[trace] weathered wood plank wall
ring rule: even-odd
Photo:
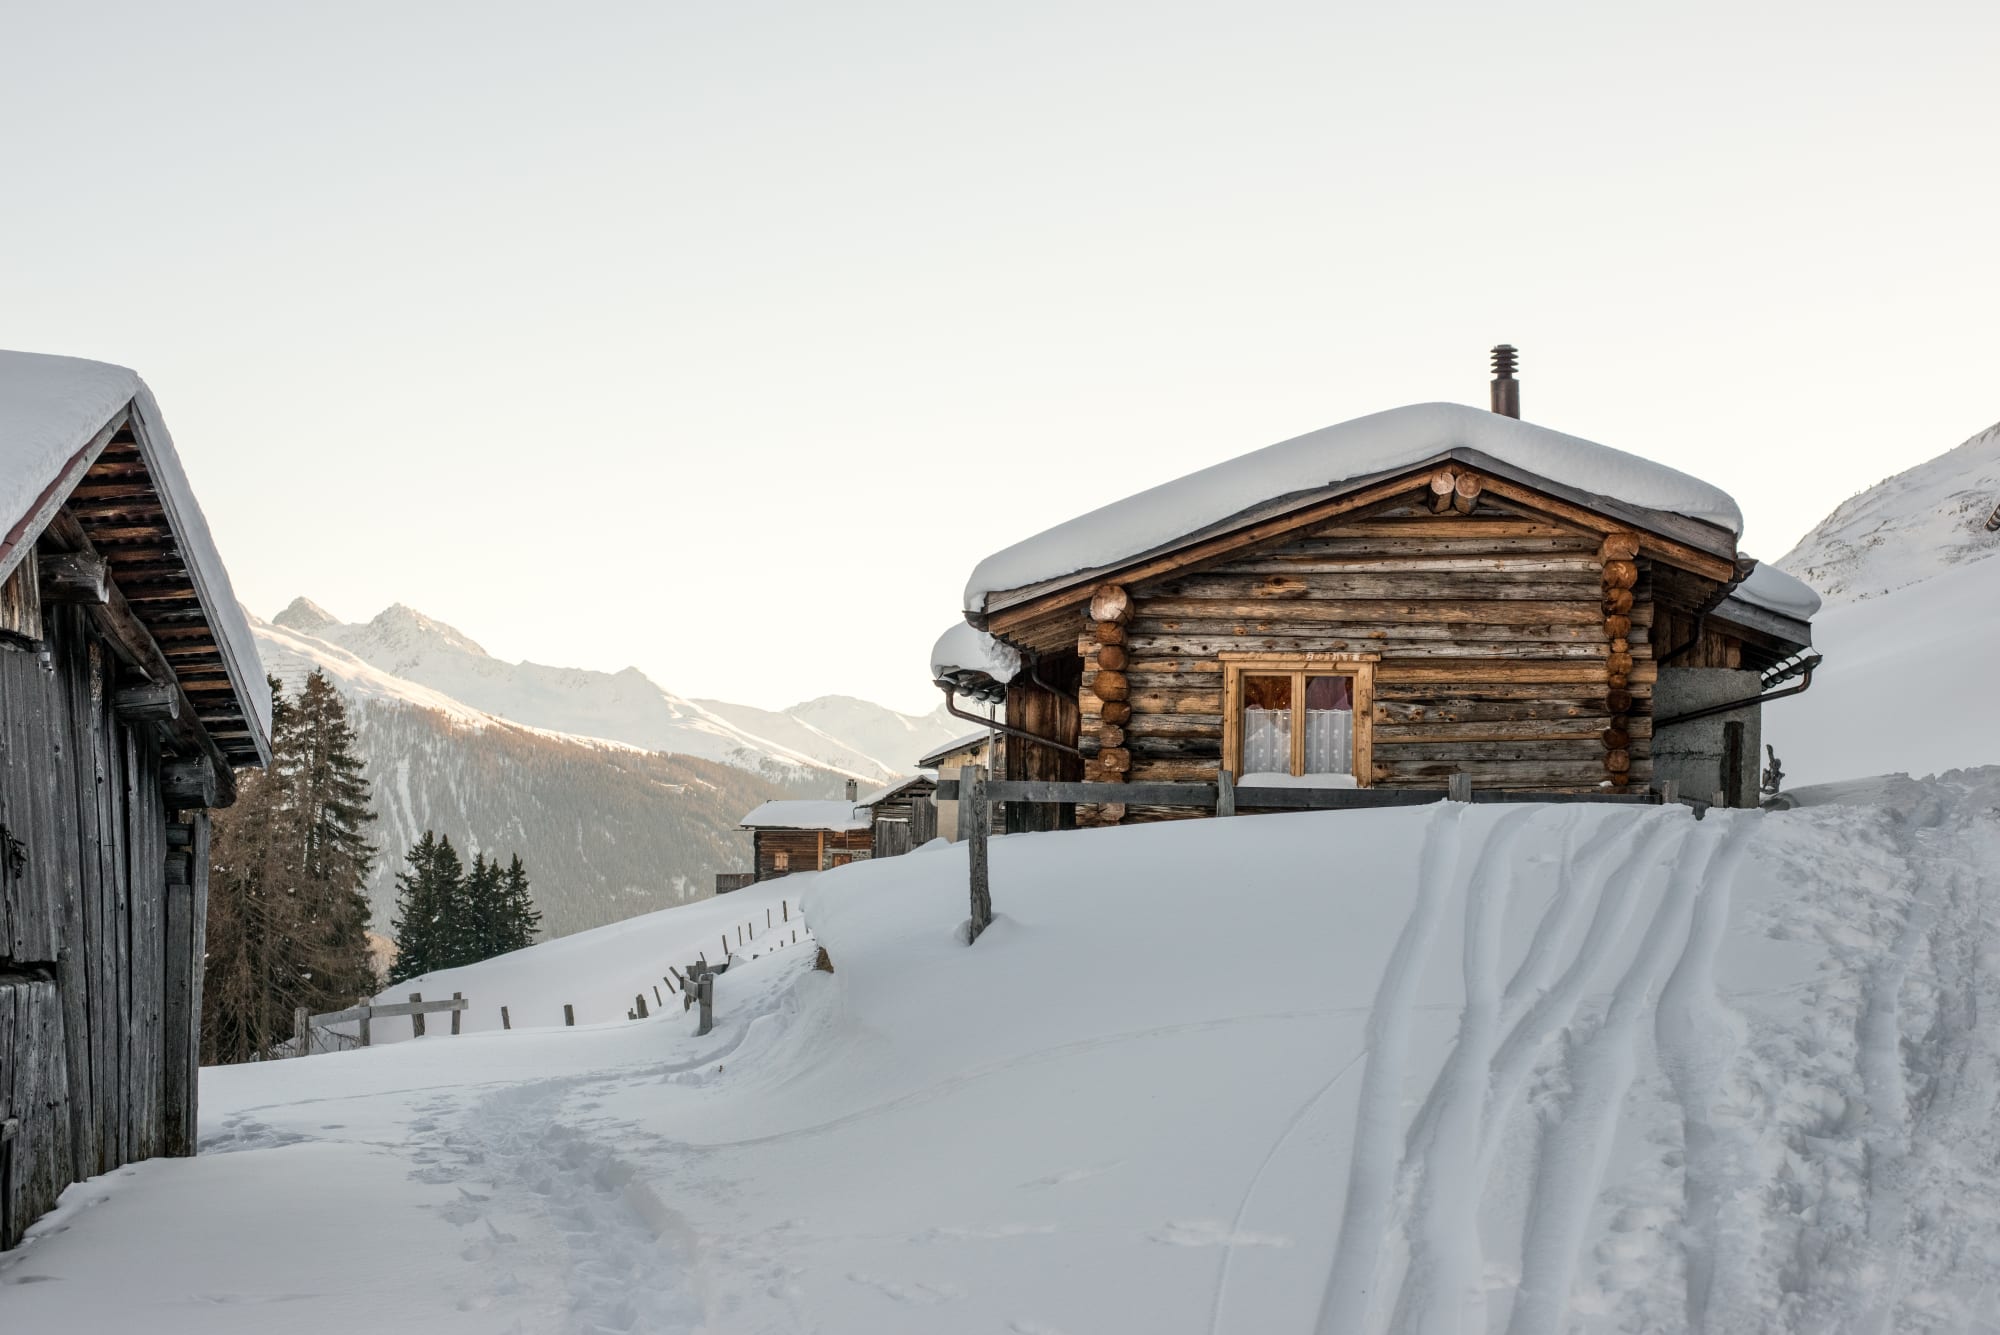
[[[1131,782],[1212,780],[1222,761],[1224,652],[1370,652],[1382,656],[1374,671],[1372,766],[1377,785],[1443,787],[1451,773],[1466,772],[1477,787],[1577,791],[1597,788],[1606,778],[1604,734],[1612,725],[1600,539],[1487,500],[1473,515],[1435,515],[1415,504],[1329,524],[1283,546],[1186,575],[1131,586],[1132,607],[1118,647],[1129,717],[1111,729],[1128,756]],[[1650,779],[1653,601],[1643,561],[1630,615],[1630,783],[1642,789]],[[1095,693],[1099,648],[1083,622],[1082,748],[1088,757],[1107,747],[1103,705]],[[1132,818],[1186,817],[1189,812],[1134,808]]]
[[[161,793],[162,747],[154,724],[122,719],[113,705],[115,660],[82,608],[43,606],[41,648],[0,650],[0,988],[0,1118],[18,1118],[21,1130],[0,1149],[0,1247],[10,1246],[68,1183],[158,1153],[190,1154],[194,1150],[200,963],[204,949],[208,826],[205,812],[186,817],[175,886],[168,888],[168,811]]]

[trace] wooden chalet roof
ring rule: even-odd
[[[1096,584],[1144,580],[1273,541],[1312,524],[1392,503],[1447,464],[1476,471],[1493,494],[1595,532],[1632,531],[1642,536],[1642,553],[1719,583],[1734,579],[1740,513],[1726,494],[1699,479],[1605,446],[1462,405],[1428,404],[1376,414],[1257,451],[1102,507],[987,558],[967,582],[967,621],[997,634],[1085,600]]]
[[[185,748],[210,752],[227,766],[264,765],[270,758],[271,704],[268,686],[249,628],[152,395],[136,374],[123,368],[66,358],[0,351],[0,461],[8,475],[0,488],[0,579],[6,578],[44,538],[52,548],[101,556],[111,575],[110,601],[96,612],[132,669],[153,680],[172,678],[188,705],[175,726]]]

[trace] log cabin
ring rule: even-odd
[[[210,811],[235,800],[235,768],[269,763],[271,700],[253,640],[151,392],[131,370],[70,359],[0,351],[0,1247],[12,1246],[67,1185],[149,1156],[194,1153]]]
[[[820,800],[777,800],[765,802],[744,817],[739,827],[752,832],[754,881],[760,882],[799,872],[823,870],[870,858],[872,851],[872,818],[857,807],[857,785],[850,779],[844,799]]]
[[[905,854],[936,837],[938,830],[938,813],[933,797],[937,782],[928,775],[919,774],[879,788],[861,797],[856,804],[856,813],[866,812],[870,820],[870,856],[877,859]]]
[[[1102,507],[997,553],[976,567],[965,592],[964,619],[933,651],[932,676],[947,693],[1005,700],[1005,778],[1097,782],[1213,782],[1222,768],[1237,776],[1240,808],[1254,808],[1258,786],[1441,788],[1457,773],[1481,788],[1553,793],[1646,794],[1671,783],[1692,799],[1754,804],[1760,703],[1809,686],[1814,593],[1738,551],[1741,511],[1721,489],[1661,464],[1520,420],[1513,348],[1495,348],[1491,409],[1439,403],[1393,409],[1288,440]],[[1195,815],[1105,800],[1076,810],[1008,804],[1009,830]]]

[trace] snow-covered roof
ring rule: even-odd
[[[1558,484],[1642,508],[1690,517],[1740,535],[1743,517],[1734,499],[1718,488],[1672,468],[1597,443],[1465,405],[1431,403],[1398,408],[1345,422],[1241,455],[1085,514],[989,556],[976,567],[965,589],[964,604],[969,611],[983,611],[989,595],[1108,566],[1148,553],[1273,500],[1413,466],[1455,449],[1469,449]]]
[[[861,796],[855,803],[856,809],[869,809],[888,799],[915,787],[932,784],[934,782],[929,776],[918,774],[877,788]]]
[[[221,653],[227,674],[254,732],[259,756],[268,756],[272,705],[253,637],[151,391],[133,370],[98,362],[15,351],[0,351],[0,580],[18,565],[87,471],[107,440],[105,429],[129,403],[134,416],[133,435]]]
[[[850,831],[866,830],[872,823],[869,817],[857,814],[855,802],[841,800],[777,800],[764,803],[744,817],[740,824],[744,828]]]
[[[1022,667],[1019,652],[989,634],[963,622],[957,622],[940,636],[931,653],[931,671],[934,680],[960,672],[982,673],[1000,683],[1010,682]]]
[[[1799,621],[1809,622],[1821,607],[1821,597],[1810,586],[1774,565],[1759,562],[1731,594],[1732,598]]]
[[[989,743],[993,736],[992,730],[981,730],[960,737],[930,752],[916,762],[921,769],[934,769],[945,759],[957,753]]]

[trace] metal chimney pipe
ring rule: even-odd
[[[1494,347],[1491,351],[1494,378],[1491,385],[1491,412],[1520,419],[1519,383],[1515,378],[1517,349],[1511,345],[1503,344]]]

